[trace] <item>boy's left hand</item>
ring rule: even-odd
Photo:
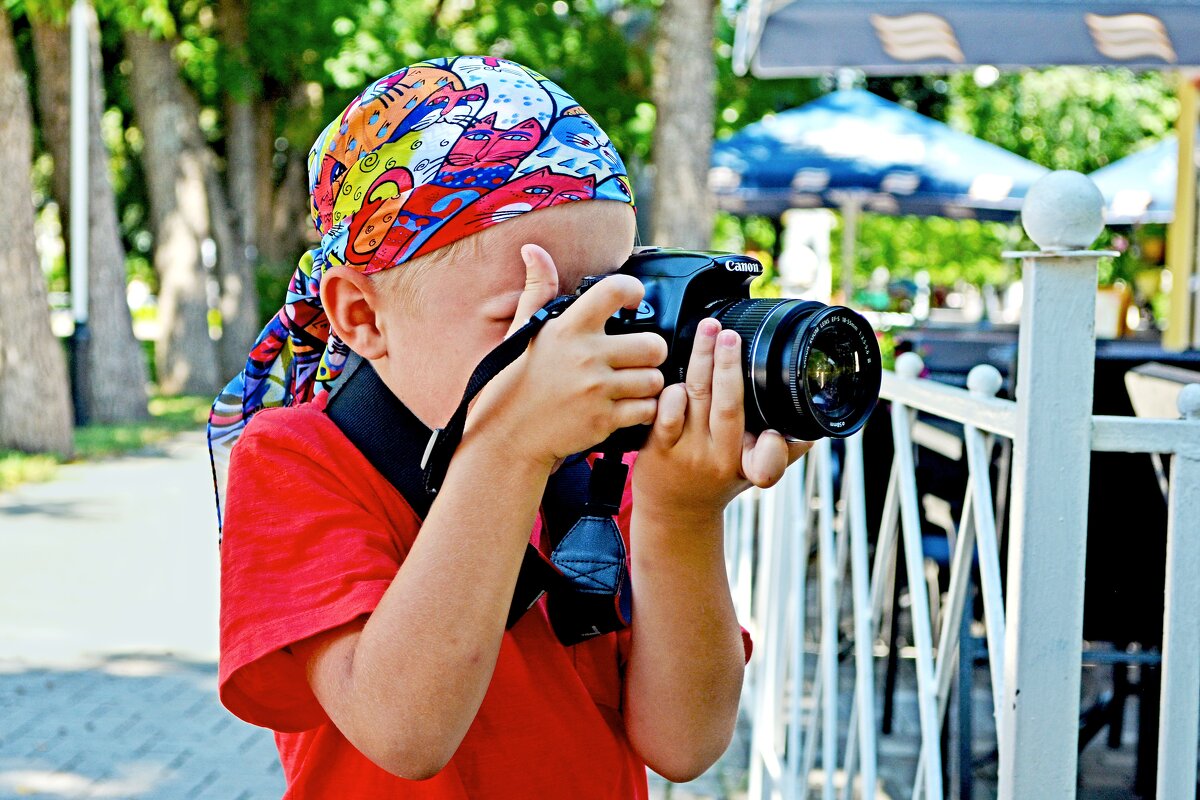
[[[719,321],[709,318],[699,324],[684,383],[667,386],[659,397],[657,415],[649,438],[639,455],[634,472],[635,504],[657,516],[669,515],[679,519],[719,514],[733,497],[751,485],[766,488],[780,481],[786,467],[807,452],[812,442],[788,442],[779,432],[769,429],[757,435],[745,431],[744,392],[740,336],[732,330],[722,331]]]

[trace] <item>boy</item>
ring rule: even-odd
[[[544,327],[523,354],[479,393],[440,490],[422,520],[325,414],[327,394],[314,394],[315,381],[335,381],[349,348],[367,361],[387,388],[429,429],[445,425],[478,361],[553,297],[573,291],[584,275],[615,272],[634,246],[634,213],[621,161],[598,126],[562,89],[522,66],[497,59],[463,57],[416,64],[370,85],[318,139],[309,160],[314,219],[324,239],[291,282],[288,307],[263,334],[244,372],[217,401],[210,430],[215,464],[245,418],[264,405],[291,405],[258,415],[233,452],[222,532],[221,701],[242,718],[275,729],[290,798],[645,798],[645,765],[673,780],[692,779],[718,759],[732,736],[747,649],[733,612],[722,560],[722,509],[749,484],[771,485],[803,450],[772,431],[754,437],[744,432],[740,342],[711,319],[700,326],[686,384],[662,387],[666,344],[654,334],[604,335],[604,320],[641,300],[641,284],[628,276],[607,277]],[[635,622],[627,629],[566,647],[556,639],[542,601],[504,629],[526,542],[540,538],[539,504],[555,466],[625,426],[653,423],[651,437],[640,453],[618,518],[629,546]]]

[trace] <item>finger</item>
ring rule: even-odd
[[[524,325],[535,312],[558,295],[559,280],[557,269],[550,254],[543,248],[535,244],[527,244],[521,247],[521,254],[526,270],[526,280],[511,324],[505,338]]]
[[[645,367],[657,367],[665,361],[668,354],[666,341],[658,333],[640,332],[613,336],[605,343],[608,365],[614,368]]]
[[[602,329],[606,321],[622,308],[637,308],[644,295],[644,287],[637,279],[627,275],[610,275],[591,287],[565,311],[560,319],[564,325],[571,325],[580,330],[593,330]]]
[[[776,484],[782,477],[789,463],[789,450],[787,441],[777,431],[765,430],[750,445],[743,448],[742,459],[742,474],[752,483],[760,488],[767,488]]]
[[[659,396],[656,416],[650,438],[661,448],[671,448],[677,443],[682,435],[686,419],[687,401],[687,393],[683,384],[674,384],[665,388]]]
[[[650,424],[654,421],[657,409],[657,398],[631,398],[613,401],[612,421],[617,429],[635,425]]]
[[[709,425],[713,441],[721,448],[735,448],[745,430],[744,409],[744,384],[742,361],[741,338],[735,331],[725,330],[717,336],[712,377],[712,398]]]
[[[685,384],[689,401],[689,419],[695,424],[703,424],[708,422],[712,388],[713,366],[714,352],[721,323],[713,319],[703,319],[698,325],[686,373]]]
[[[610,382],[609,397],[613,399],[636,398],[650,398],[657,397],[663,389],[664,381],[662,373],[657,369],[653,367],[616,370]]]

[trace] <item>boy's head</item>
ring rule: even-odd
[[[314,255],[314,267],[324,276],[352,272],[365,276],[388,272],[410,272],[376,279],[382,289],[394,285],[395,294],[412,296],[425,282],[443,284],[428,277],[466,259],[483,268],[477,276],[456,276],[458,298],[487,300],[474,289],[499,277],[520,247],[502,247],[510,238],[501,229],[554,208],[557,217],[609,219],[631,215],[632,197],[625,168],[604,132],[576,101],[554,83],[526,67],[500,59],[471,56],[425,61],[371,83],[318,137],[309,155],[311,215],[322,240]],[[337,336],[347,328],[337,318],[317,378],[325,382],[336,377],[345,354]],[[562,212],[559,206],[620,206],[622,210]],[[528,231],[544,230],[545,224],[528,224]]]
[[[524,283],[519,247],[527,241],[544,245],[563,274],[559,287],[569,291],[583,273],[615,270],[632,248],[633,198],[624,165],[600,127],[566,91],[531,69],[502,59],[468,56],[420,62],[371,83],[318,137],[309,155],[310,212],[322,242],[304,255],[288,287],[286,304],[259,337],[243,371],[220,393],[210,417],[209,438],[217,472],[248,419],[261,408],[306,402],[341,374],[349,349],[336,333],[351,326],[331,322],[320,299],[323,277],[340,273],[365,291],[396,298],[381,318],[395,320],[386,334],[390,353],[400,349],[400,337],[421,329],[422,319],[433,319],[444,338],[460,337],[462,354],[479,355],[476,344],[501,338],[506,303]],[[456,309],[469,307],[473,317],[457,318]]]

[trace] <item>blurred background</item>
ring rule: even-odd
[[[1031,42],[1035,55],[985,60],[935,24],[931,40],[887,31],[867,3],[815,4],[872,19],[887,55],[866,48],[848,24],[822,39],[785,16],[806,4],[689,0],[305,0],[0,0],[0,171],[11,191],[0,221],[0,619],[0,797],[259,797],[277,795],[281,785],[270,737],[232,719],[215,701],[217,524],[202,430],[213,396],[241,367],[262,326],[281,306],[288,277],[316,235],[308,211],[307,156],[315,136],[367,83],[422,58],[480,53],[520,61],[566,87],[602,125],[629,168],[637,200],[640,243],[745,252],[767,267],[754,293],[845,302],[867,314],[880,336],[886,367],[904,350],[922,354],[927,376],[962,387],[973,364],[994,363],[1011,398],[1023,293],[1021,264],[1003,251],[1036,249],[1019,226],[1020,199],[1038,176],[1065,168],[1091,175],[1104,194],[1108,226],[1093,248],[1115,252],[1099,260],[1096,412],[1133,414],[1122,376],[1145,361],[1200,370],[1195,302],[1195,169],[1177,154],[1195,149],[1198,6],[1166,2],[1179,30],[1153,29],[1149,45],[1120,40],[1112,54],[1085,60],[1053,54],[1054,27],[1038,38],[997,29],[992,38]],[[1157,533],[1146,556],[1117,550],[1089,565],[1089,580],[1113,589],[1089,600],[1089,636],[1127,654],[1160,647],[1163,534]],[[1130,657],[1088,690],[1109,702],[1080,725],[1117,720],[1109,754],[1082,762],[1100,797],[1153,796],[1137,724],[1119,725],[1145,660]],[[1093,526],[1165,529],[1162,464],[1143,459],[1132,482],[1123,461],[1093,467]],[[657,797],[725,797],[745,794],[748,727],[716,770],[690,788],[653,783]],[[950,483],[959,514],[965,471],[932,453],[920,480]],[[915,766],[906,754],[883,783],[894,796],[906,796]],[[924,505],[921,523],[936,531],[951,505]],[[906,653],[906,629],[894,627],[879,652]],[[994,796],[995,764],[982,758],[980,796]],[[1153,10],[1151,4],[1099,3],[1104,13]],[[1020,16],[1038,4],[980,2]],[[1151,585],[1149,602],[1120,587]],[[881,0],[883,13],[919,10]],[[791,52],[790,68],[769,60]]]

